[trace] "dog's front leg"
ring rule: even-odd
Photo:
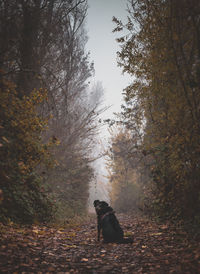
[[[101,222],[100,217],[98,217],[97,222],[97,229],[98,233],[97,238],[99,242],[100,240],[101,226]]]

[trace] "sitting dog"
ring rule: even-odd
[[[124,234],[122,229],[114,213],[115,213],[111,207],[107,203],[103,201],[95,200],[94,202],[94,206],[96,211],[97,217],[97,226],[98,236],[97,238],[99,242],[100,240],[100,234],[102,229],[102,233],[103,237],[105,243],[131,243],[134,241],[130,238],[124,238]]]

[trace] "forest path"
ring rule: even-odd
[[[0,256],[0,273],[105,273],[189,273],[200,273],[200,238],[193,235],[189,235],[182,230],[166,224],[159,225],[142,216],[128,216],[119,214],[118,217],[121,225],[127,235],[133,234],[134,241],[133,244],[105,244],[96,240],[96,218],[92,218],[84,224],[80,225],[75,225],[66,229],[58,229],[38,226],[34,226],[30,228],[7,226],[1,225]]]

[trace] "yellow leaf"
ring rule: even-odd
[[[9,143],[8,139],[4,136],[2,138],[5,142]]]
[[[82,258],[81,261],[83,262],[87,262],[89,260],[86,258]]]

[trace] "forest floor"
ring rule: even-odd
[[[96,218],[92,217],[83,224],[70,226],[66,228],[55,228],[42,226],[22,227],[12,225],[8,226],[0,225],[1,236],[0,243],[0,273],[106,273],[191,273],[200,273],[200,235],[188,233],[182,229],[173,226],[166,223],[160,224],[141,216],[129,216],[117,214],[118,219],[125,232],[125,235],[132,235],[134,240],[132,244],[105,244],[102,242],[97,242]]]

